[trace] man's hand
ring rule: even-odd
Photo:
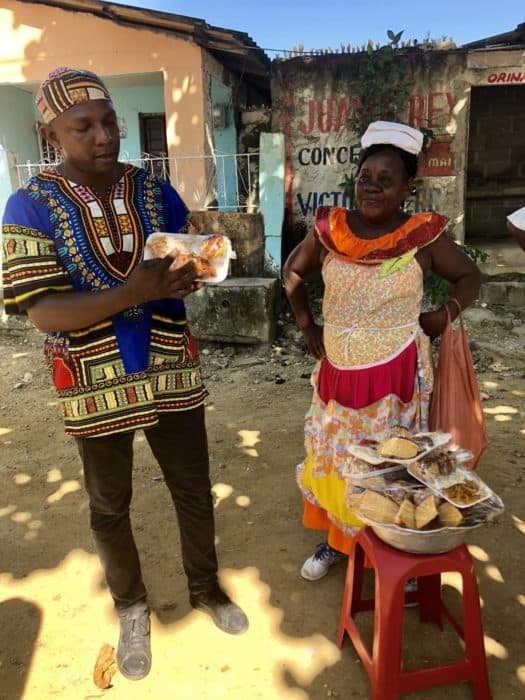
[[[86,328],[128,308],[150,301],[166,298],[181,299],[202,286],[192,260],[179,269],[169,270],[174,258],[167,257],[163,259],[155,259],[142,262],[132,272],[126,283],[94,293],[89,291],[79,292],[74,291],[57,294],[48,294],[37,299],[27,312],[34,325],[42,332],[68,331]]]
[[[126,284],[130,293],[131,305],[164,298],[170,298],[181,299],[202,286],[200,285],[195,264],[191,261],[179,268],[171,270],[170,267],[173,262],[173,258],[167,256],[161,259],[155,259],[144,261],[133,270]]]

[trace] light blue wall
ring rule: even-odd
[[[226,106],[226,127],[222,129],[214,128],[213,134],[215,153],[219,156],[225,154],[231,157],[217,158],[217,175],[218,207],[220,211],[237,211],[237,185],[236,162],[234,155],[237,150],[237,139],[232,102],[232,89],[212,77],[211,87],[212,107],[217,104]]]
[[[11,164],[15,161],[19,163],[31,162],[38,163],[40,159],[38,144],[38,137],[33,127],[40,118],[34,103],[33,94],[13,86],[0,86],[0,145],[4,147],[0,151],[0,221],[9,195],[19,186],[16,170]],[[121,157],[140,158],[141,151],[140,146],[139,113],[164,113],[163,86],[149,85],[138,87],[114,87],[110,89],[117,114],[125,119],[127,130],[127,137],[121,140]]]
[[[39,162],[39,153],[37,136],[33,130],[33,126],[39,117],[33,102],[33,95],[16,87],[0,86],[0,141],[7,151],[17,154],[18,162]],[[140,144],[139,113],[164,113],[163,86],[143,86],[141,87],[112,87],[111,93],[117,114],[125,120],[127,129],[127,137],[121,140],[121,153],[128,153],[131,158],[139,158],[141,153]]]
[[[33,128],[40,116],[35,107],[33,94],[13,86],[0,86],[0,140],[10,160],[13,160],[11,153],[18,163],[32,162],[37,163],[40,159],[37,135]],[[154,85],[137,87],[112,87],[111,92],[115,108],[119,117],[124,117],[127,129],[127,137],[121,140],[121,154],[134,158],[139,158],[141,154],[140,142],[139,113],[164,113],[163,87]],[[12,190],[18,186],[16,171],[10,167]],[[4,206],[0,200],[0,214]]]
[[[15,154],[18,162],[37,162],[39,158],[38,139],[33,127],[37,119],[32,94],[15,87],[3,86],[0,89],[0,141],[8,153]]]
[[[259,188],[260,208],[264,223],[265,245],[265,273],[271,276],[280,277],[281,261],[281,238],[285,207],[285,146],[284,133],[266,133],[262,132],[260,136],[259,177]]]
[[[2,147],[2,161],[0,169],[0,221],[9,195],[18,187],[18,178],[15,163],[38,162],[39,158],[38,138],[33,126],[37,121],[32,94],[12,86],[0,86],[0,143]]]
[[[12,190],[10,179],[7,154],[2,145],[0,143],[0,220],[2,218],[6,202]]]
[[[153,86],[109,88],[118,117],[125,120],[127,131],[127,137],[121,139],[121,159],[126,155],[131,159],[140,157],[141,153],[140,142],[139,113],[165,113],[163,86]]]

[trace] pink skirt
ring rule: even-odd
[[[414,392],[414,380],[417,367],[417,346],[415,340],[396,357],[386,363],[363,369],[354,369],[343,370],[335,368],[326,358],[322,360],[319,373],[318,388],[318,393],[324,404],[333,399],[342,406],[354,409],[363,408],[391,394],[395,394],[405,403],[411,402]]]
[[[363,408],[391,394],[397,395],[405,404],[413,399],[415,374],[417,369],[417,346],[415,340],[395,358],[383,364],[371,368],[355,370],[341,370],[336,368],[325,358],[321,363],[318,381],[318,394],[324,403],[334,399],[342,406],[355,409]],[[312,503],[303,496],[304,507],[303,514],[303,525],[308,528],[327,531],[327,542],[332,548],[350,555],[354,547],[354,538],[342,532],[329,518],[326,510]]]

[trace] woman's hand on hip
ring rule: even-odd
[[[326,355],[323,339],[323,327],[311,322],[310,325],[302,329],[304,339],[309,351],[315,359],[322,360]]]
[[[433,340],[444,332],[447,322],[447,314],[445,309],[442,306],[440,309],[420,314],[419,319],[419,323],[424,333],[432,340]]]

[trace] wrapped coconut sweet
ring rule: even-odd
[[[169,255],[174,260],[170,269],[177,269],[190,261],[194,262],[201,281],[209,283],[218,283],[227,278],[230,260],[235,258],[230,239],[222,234],[197,235],[189,234],[157,233],[150,234],[146,241],[144,253],[144,259],[163,258]]]

